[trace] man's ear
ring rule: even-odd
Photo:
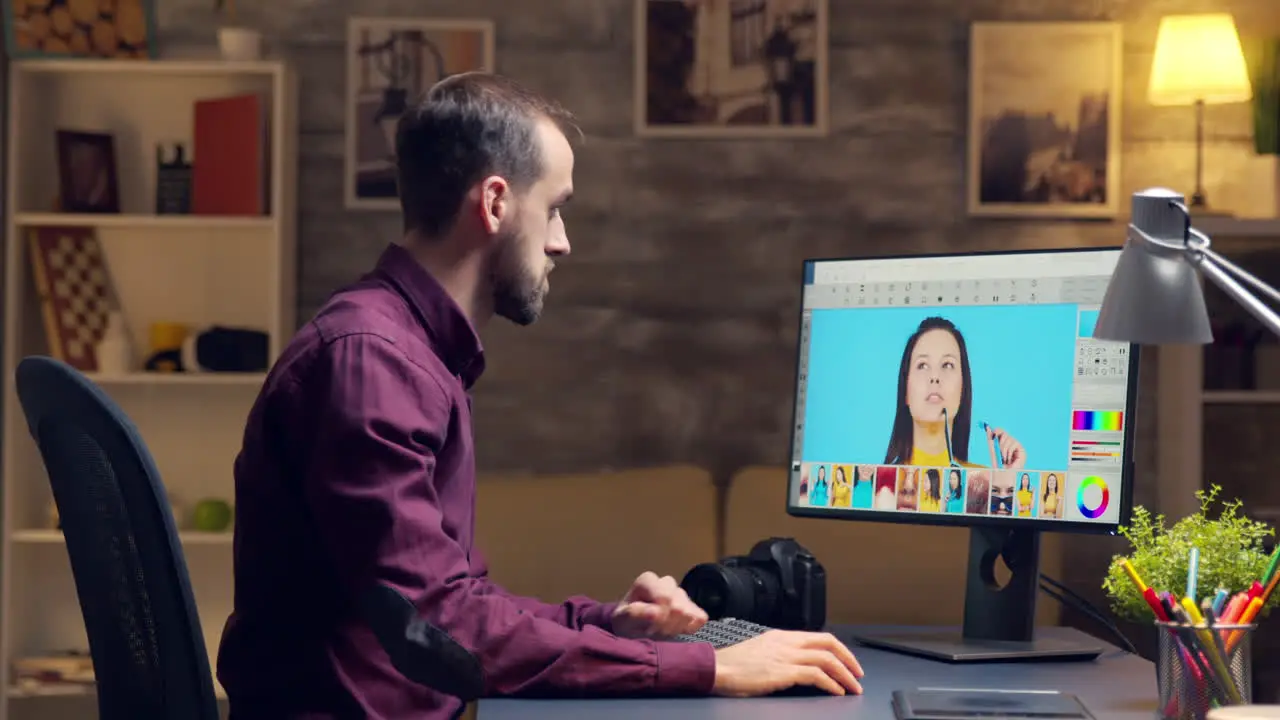
[[[498,176],[488,176],[479,185],[480,198],[479,209],[481,215],[480,220],[486,231],[491,234],[496,234],[503,222],[513,210],[512,195],[511,189],[506,180]]]

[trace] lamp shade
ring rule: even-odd
[[[1156,105],[1190,105],[1202,100],[1206,105],[1245,102],[1252,98],[1252,87],[1234,20],[1230,14],[1167,15],[1160,23],[1148,91],[1149,102]]]
[[[1096,339],[1148,344],[1206,344],[1213,340],[1199,275],[1189,258],[1185,240],[1186,216],[1177,205],[1186,202],[1183,196],[1171,190],[1156,188],[1135,193],[1133,197],[1132,227],[1105,293],[1093,335]]]

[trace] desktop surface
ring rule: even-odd
[[[853,720],[891,720],[894,716],[892,701],[893,691],[921,687],[1037,690],[1056,690],[1077,695],[1097,720],[1150,720],[1157,706],[1154,664],[1069,628],[1038,628],[1038,634],[1046,638],[1106,645],[1107,650],[1095,662],[952,664],[854,645],[852,635],[868,631],[909,632],[907,627],[834,627],[833,632],[852,647],[866,673],[862,696],[769,697],[744,699],[708,698],[556,700],[487,699],[479,701],[478,720],[583,720],[607,717],[616,720],[648,720],[654,717],[727,720],[774,720],[780,717],[795,720],[838,717]]]

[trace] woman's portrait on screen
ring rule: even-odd
[[[893,467],[881,467],[877,469],[875,485],[874,510],[895,510],[897,506],[897,487],[899,483],[901,471]]]
[[[919,502],[919,510],[923,512],[940,512],[942,503],[941,492],[942,480],[941,471],[937,468],[928,468],[924,473],[924,480],[921,486]]]
[[[986,470],[968,470],[967,475],[967,490],[965,512],[969,514],[985,514],[989,513],[991,488],[990,472]]]
[[[918,506],[918,497],[920,482],[920,471],[916,468],[902,468],[898,491],[897,510],[916,510]]]
[[[833,479],[831,491],[831,506],[837,508],[851,508],[852,490],[849,477],[850,471],[849,465],[834,465],[833,470]]]
[[[873,504],[874,487],[876,476],[876,466],[860,465],[854,467],[853,472],[851,499],[851,507],[857,509],[871,509]]]
[[[1062,517],[1062,497],[1061,482],[1057,473],[1049,472],[1044,475],[1040,512],[1041,517],[1058,519]]]
[[[950,320],[937,316],[924,319],[908,339],[903,350],[898,375],[897,405],[885,458],[885,464],[938,466],[983,467],[968,458],[973,416],[973,387],[969,354],[963,334]],[[1022,445],[1011,435],[1000,428],[986,427],[986,432],[992,467],[1016,469],[1026,466],[1026,453]]]
[[[943,502],[943,510],[948,513],[962,514],[965,510],[965,488],[964,471],[958,468],[949,468],[946,473],[947,479]]]
[[[823,507],[829,505],[830,495],[830,490],[829,481],[827,475],[827,466],[824,464],[818,466],[808,494],[810,506]]]
[[[1012,472],[996,472],[992,480],[991,501],[991,515],[1013,516],[1014,508],[1014,477]]]

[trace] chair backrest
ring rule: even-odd
[[[29,429],[43,458],[60,518],[95,669],[100,720],[217,720],[218,712],[211,671],[185,561],[163,484],[150,454],[131,421],[103,391],[69,365],[47,357],[24,358],[16,369],[16,387]]]

